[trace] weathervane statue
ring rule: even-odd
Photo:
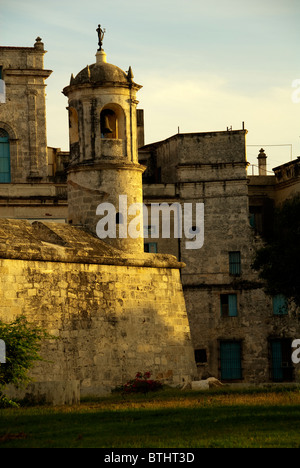
[[[98,51],[102,51],[102,47],[104,35],[106,31],[104,28],[103,31],[100,24],[99,24],[97,29],[96,31],[98,34],[99,47]]]

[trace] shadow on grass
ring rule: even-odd
[[[282,406],[237,406],[221,406],[182,408],[152,409],[100,410],[91,408],[86,410],[82,409],[60,412],[51,408],[18,410],[5,410],[0,413],[0,448],[26,447],[97,448],[183,448],[218,447],[300,447],[299,429],[300,409],[298,405]]]

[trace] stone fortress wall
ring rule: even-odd
[[[35,382],[80,381],[81,394],[101,395],[135,377],[136,372],[152,371],[152,376],[172,385],[181,385],[192,380],[196,373],[193,350],[183,294],[177,260],[169,256],[144,254],[137,258],[114,249],[84,231],[67,225],[51,223],[31,223],[14,220],[1,220],[0,227],[1,246],[0,261],[1,303],[0,312],[2,321],[11,321],[24,313],[29,322],[43,327],[57,338],[44,343],[41,355],[47,360],[37,364],[31,374]]]

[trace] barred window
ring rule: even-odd
[[[238,315],[237,296],[236,294],[222,294],[220,299],[221,305],[221,316],[224,317],[233,317]]]
[[[242,362],[241,358],[242,350],[241,342],[237,341],[220,341],[220,360],[221,380],[238,380],[242,379]]]
[[[147,253],[157,253],[157,243],[145,243],[144,246],[144,251]]]
[[[10,156],[10,145],[9,136],[6,130],[0,128],[0,183],[10,183],[11,181],[11,177]]]
[[[238,250],[237,252],[229,252],[229,266],[230,274],[236,276],[240,276],[241,274],[241,254]]]
[[[283,295],[277,295],[273,297],[273,311],[274,315],[287,315],[288,313],[288,303],[287,298]]]
[[[294,368],[291,359],[291,339],[273,339],[270,341],[271,361],[271,377],[274,382],[286,382],[294,380]]]

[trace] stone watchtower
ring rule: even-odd
[[[70,161],[68,173],[68,184],[69,224],[86,226],[92,233],[96,233],[96,225],[100,218],[96,213],[97,208],[100,203],[111,203],[116,209],[117,239],[107,239],[113,246],[131,252],[143,252],[143,238],[134,239],[129,237],[118,238],[118,229],[123,222],[126,230],[127,226],[135,216],[124,216],[119,213],[119,195],[126,195],[128,206],[135,203],[142,204],[142,174],[145,168],[138,163],[136,104],[136,93],[142,87],[134,82],[131,66],[127,73],[114,65],[107,63],[106,53],[102,49],[103,33],[101,40],[99,32],[99,48],[96,55],[96,63],[85,67],[75,78],[72,74],[70,84],[62,91],[69,99],[69,115]]]

